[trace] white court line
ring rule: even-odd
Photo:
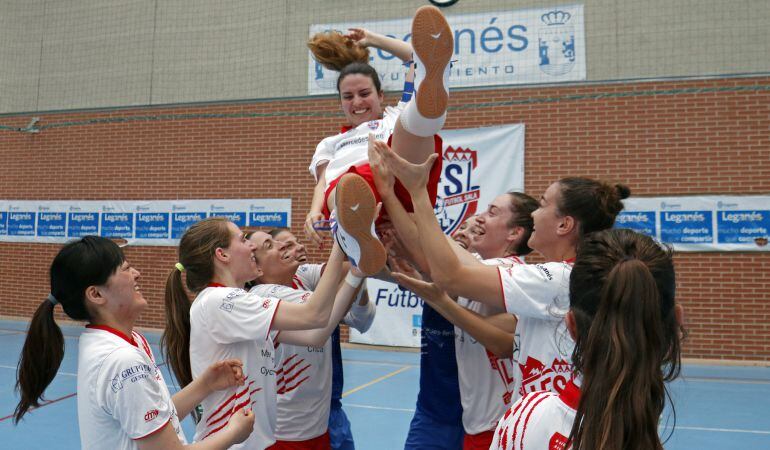
[[[712,382],[716,383],[739,384],[770,384],[770,380],[750,379],[728,378],[720,378],[698,377],[684,377],[680,380],[686,383],[689,382]]]
[[[677,425],[674,431],[679,430],[704,431],[718,432],[733,433],[745,433],[749,434],[770,435],[770,431],[758,430],[731,429],[721,428],[697,427],[685,426],[681,426]]]
[[[77,374],[76,373],[72,373],[60,371],[55,375],[75,376],[76,378]],[[17,370],[17,366],[0,365],[0,369],[6,369]]]
[[[350,403],[344,403],[343,406],[346,407],[350,407],[370,409],[383,410],[406,412],[412,413],[416,410],[413,409],[401,408],[381,407],[365,405]]]

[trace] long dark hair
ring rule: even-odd
[[[611,229],[590,234],[580,243],[570,279],[570,305],[576,324],[575,346],[572,357],[575,373],[582,376],[581,397],[570,437],[573,450],[601,449],[606,450],[663,449],[658,432],[659,419],[666,403],[667,391],[664,383],[678,377],[681,367],[680,338],[683,334],[675,313],[675,277],[671,251],[660,246],[647,236],[623,229]]]
[[[180,241],[178,253],[179,262],[183,265],[187,287],[193,294],[201,291],[212,281],[214,274],[214,266],[213,259],[216,249],[229,247],[232,235],[228,227],[229,220],[221,217],[212,217],[193,224],[183,235]],[[161,347],[171,368],[182,388],[192,382],[192,375],[189,350],[190,346],[190,314],[191,302],[183,285],[181,271],[174,267],[167,277],[164,300],[166,316],[166,325],[161,340]]]
[[[322,33],[318,33],[311,37],[307,44],[315,60],[326,68],[340,73],[337,80],[337,91],[339,92],[340,83],[347,75],[359,74],[370,77],[378,94],[382,92],[380,79],[375,69],[369,63],[369,50],[336,31],[328,31]]]
[[[510,191],[506,193],[510,198],[510,209],[514,217],[509,221],[507,225],[509,229],[518,226],[524,228],[524,233],[521,240],[513,250],[516,255],[527,255],[533,250],[527,245],[534,226],[532,214],[539,206],[536,199],[526,194],[520,192]]]
[[[31,407],[39,407],[45,390],[55,377],[64,355],[64,341],[62,333],[54,318],[55,301],[61,304],[66,315],[73,320],[84,321],[91,321],[93,317],[86,306],[85,292],[88,287],[103,285],[118,270],[125,260],[124,255],[118,245],[108,239],[96,236],[88,236],[66,244],[55,257],[50,267],[50,291],[53,298],[44,300],[38,307],[31,320],[17,368],[16,390],[20,393],[20,400],[15,409],[13,422],[18,423]]]

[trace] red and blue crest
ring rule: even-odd
[[[476,214],[480,195],[480,186],[474,183],[474,174],[478,164],[477,151],[465,148],[448,146],[443,155],[443,172],[439,183],[437,200],[434,211],[444,233],[451,235],[467,218]]]

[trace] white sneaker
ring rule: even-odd
[[[418,9],[413,19],[412,26],[412,45],[414,50],[415,72],[415,85],[417,108],[422,116],[428,118],[437,118],[445,113],[448,101],[448,91],[446,87],[446,82],[454,49],[453,33],[445,18],[438,8],[431,6],[423,6]]]
[[[385,265],[387,256],[384,247],[376,235],[374,227],[376,207],[376,199],[370,187],[362,177],[356,174],[344,174],[337,185],[335,193],[335,206],[336,224],[334,232],[335,238],[353,265],[368,276],[378,273]]]

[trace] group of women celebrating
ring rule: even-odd
[[[349,425],[340,407],[341,377],[338,326],[342,321],[365,332],[375,311],[360,288],[366,276],[387,276],[415,292],[455,326],[464,449],[639,449],[662,448],[657,425],[667,397],[664,383],[676,377],[680,368],[681,309],[674,301],[675,280],[671,254],[647,236],[611,228],[629,189],[580,176],[559,179],[537,199],[517,192],[502,193],[449,240],[442,232],[433,212],[440,170],[441,140],[437,135],[445,120],[448,98],[445,77],[453,49],[452,31],[437,8],[423,6],[414,16],[411,45],[356,28],[347,35],[323,33],[308,44],[319,63],[341,72],[337,83],[346,124],[341,132],[320,142],[309,167],[317,182],[304,230],[312,241],[323,243],[322,229],[332,228],[335,240],[325,265],[308,264],[305,250],[288,230],[245,232],[224,218],[210,218],[192,225],[179,241],[179,261],[167,277],[165,302],[167,324],[161,341],[166,360],[182,388],[172,397],[148,343],[133,327],[147,303],[141,292],[140,273],[126,261],[121,249],[109,239],[89,236],[64,246],[50,266],[51,293],[34,314],[18,367],[16,422],[37,405],[58,370],[64,351],[63,335],[52,318],[57,303],[71,319],[88,322],[78,344],[78,411],[82,448],[147,449],[195,448],[302,449],[353,448]],[[413,63],[415,97],[386,109],[378,75],[368,63],[367,46],[377,46]],[[195,435],[189,445],[178,422],[190,413],[196,418]],[[544,262],[526,265],[522,258],[534,250]]]

